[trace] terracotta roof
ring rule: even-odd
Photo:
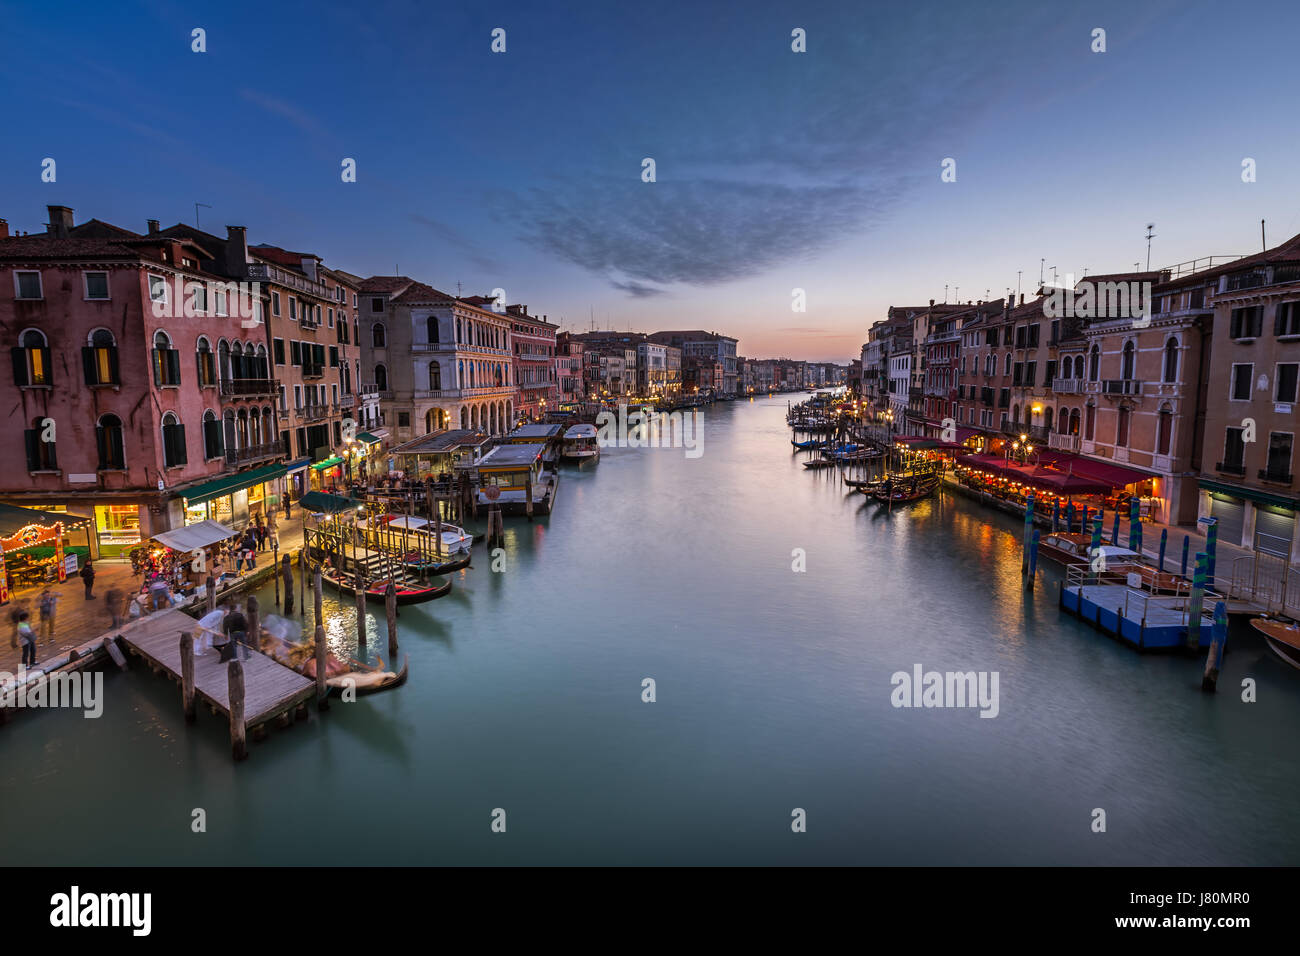
[[[293,252],[267,244],[260,244],[249,248],[249,253],[264,258],[284,266],[289,267],[301,272],[303,258],[320,259],[313,254]]]
[[[86,222],[76,226],[69,230],[69,237],[78,239],[101,238],[109,239],[120,238],[139,238],[140,234],[93,218]]]
[[[59,239],[42,234],[0,239],[0,257],[8,258],[55,259],[118,258],[140,258],[139,251],[131,248],[121,242],[102,239],[75,238]]]
[[[1198,284],[1228,274],[1250,269],[1255,266],[1277,262],[1300,261],[1300,233],[1271,249],[1237,259],[1223,265],[1211,268],[1160,284],[1153,289],[1166,290],[1194,281]]]
[[[383,294],[392,293],[404,288],[414,281],[404,276],[373,276],[362,280],[359,291]]]
[[[423,283],[417,282],[410,282],[406,289],[394,298],[393,302],[404,304],[449,301],[455,297],[449,295]]]

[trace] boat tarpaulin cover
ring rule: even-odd
[[[205,520],[188,526],[153,535],[154,540],[175,551],[190,552],[232,538],[236,534],[232,529],[213,520]]]
[[[334,513],[362,507],[364,502],[349,497],[334,495],[322,492],[314,491],[304,494],[299,500],[300,507],[312,512]]]

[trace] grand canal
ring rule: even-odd
[[[231,762],[226,727],[205,712],[187,728],[176,688],[142,668],[107,675],[102,719],[66,712],[25,713],[1,731],[0,798],[7,810],[0,854],[10,864],[834,863],[1293,864],[1300,860],[1296,729],[1300,724],[1300,676],[1277,662],[1251,632],[1235,627],[1217,697],[1199,693],[1199,662],[1175,657],[1142,657],[1057,611],[1058,568],[1048,563],[1033,596],[1022,590],[1016,520],[947,494],[886,516],[843,489],[836,474],[805,472],[789,446],[784,397],[706,408],[703,456],[689,459],[681,449],[608,450],[595,470],[565,470],[555,514],[532,523],[509,518],[504,572],[494,574],[483,550],[446,599],[401,610],[401,642],[412,663],[408,685],[272,733],[242,765]],[[974,709],[894,709],[890,675],[914,668],[999,672],[999,715],[983,720]],[[327,598],[336,644],[350,640],[353,609]],[[1246,676],[1256,679],[1258,703],[1243,703],[1237,690]],[[807,810],[807,833],[791,833],[792,808]],[[193,809],[206,810],[206,833],[191,832]],[[491,832],[493,809],[506,810],[506,833]],[[1093,808],[1106,810],[1107,832],[1092,832]],[[644,677],[656,681],[656,702],[641,701]],[[806,572],[792,571],[795,548],[806,553]]]

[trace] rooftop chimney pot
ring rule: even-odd
[[[74,224],[73,211],[70,207],[55,205],[48,205],[49,222],[47,226],[48,235],[57,238],[67,238]]]

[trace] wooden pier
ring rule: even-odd
[[[267,656],[250,650],[248,659],[241,662],[243,677],[243,728],[252,728],[254,739],[260,739],[272,720],[286,726],[292,719],[295,709],[304,708],[317,692],[313,681]],[[177,610],[164,610],[126,625],[117,635],[131,654],[144,660],[156,671],[182,685],[181,634],[188,632],[194,634],[197,645],[199,631],[195,619]],[[220,664],[218,650],[210,649],[193,657],[193,694],[215,713],[230,721],[229,664]]]

